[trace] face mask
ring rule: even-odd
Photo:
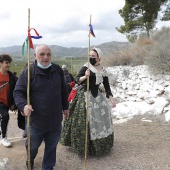
[[[90,58],[90,61],[91,65],[95,65],[96,61],[97,63],[96,58]]]
[[[47,69],[53,64],[50,63],[49,65],[45,66],[42,65],[38,62],[37,61],[37,66],[41,68],[42,69]]]

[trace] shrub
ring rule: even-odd
[[[152,73],[165,73],[170,72],[170,40],[169,42],[170,36],[170,27],[163,27],[159,30],[154,32],[149,39],[145,37],[140,38],[134,43],[129,44],[126,48],[119,48],[113,51],[112,51],[105,56],[104,65],[109,66],[129,65],[133,66],[145,64],[145,65],[149,66],[150,69]]]
[[[131,60],[131,56],[128,49],[129,49],[129,45],[128,45],[125,47],[126,46],[118,48],[115,50],[113,50],[108,53],[105,52],[105,57],[102,63],[105,66],[114,66],[125,65],[129,65],[132,59]]]
[[[152,73],[165,73],[170,72],[170,40],[169,42],[170,36],[170,28],[168,27],[161,27],[163,28],[159,31],[155,32],[156,33],[152,36],[153,42],[153,44],[151,45],[147,55],[145,58],[145,59],[144,63],[149,66],[150,69]]]

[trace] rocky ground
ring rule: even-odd
[[[115,140],[114,147],[112,151],[109,155],[102,157],[94,158],[96,157],[88,157],[87,162],[87,170],[170,170],[170,123],[165,123],[161,116],[142,115],[142,116],[137,116],[125,123],[121,124],[114,124],[115,134]],[[22,132],[17,126],[17,117],[14,113],[10,113],[10,121],[8,133],[8,136],[12,142],[13,146],[10,148],[5,148],[0,144],[0,169],[7,170],[24,170],[26,169],[25,165],[26,155],[24,144],[25,140],[21,138]],[[70,148],[63,146],[59,144],[57,150],[57,164],[54,170],[84,170],[84,158],[79,156],[71,151]],[[35,161],[35,170],[41,170],[41,162],[43,154],[44,145],[43,143],[39,150],[39,152]],[[140,121],[144,117],[148,120],[150,120],[153,122],[147,121]]]

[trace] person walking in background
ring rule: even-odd
[[[89,107],[88,120],[89,124],[88,133],[87,154],[96,156],[103,155],[110,152],[110,151],[113,146],[114,138],[114,134],[111,115],[111,110],[106,100],[106,97],[110,100],[112,107],[117,106],[113,99],[110,87],[106,69],[101,65],[102,54],[101,50],[97,48],[93,48],[90,52],[90,57],[89,70],[88,67],[88,62],[83,66],[74,80],[85,88],[81,88],[77,92],[76,96],[70,104],[69,110],[70,112],[70,117],[64,120],[64,123],[60,139],[60,143],[66,146],[70,146],[74,151],[80,155],[84,155],[85,151],[86,121],[86,113],[87,91],[87,77],[89,77]],[[105,98],[104,93],[101,92],[99,88],[101,83],[103,83],[105,90],[106,96]]]
[[[65,83],[63,71],[60,66],[55,64],[51,63],[52,56],[50,47],[43,44],[36,47],[34,55],[35,55],[35,61],[33,65],[34,71],[33,77],[31,77],[30,88],[30,105],[27,105],[27,67],[23,70],[16,84],[14,92],[14,98],[17,106],[20,110],[23,115],[28,116],[30,115],[30,157],[31,167],[33,170],[34,160],[38,152],[38,149],[44,139],[45,147],[44,154],[42,164],[42,170],[52,170],[55,165],[56,161],[56,148],[60,137],[62,125],[61,123],[63,118],[62,114],[64,113],[65,117],[68,118],[69,114],[68,108],[69,104],[67,100],[68,95],[67,90]],[[28,142],[26,139],[26,151],[28,148]]]
[[[0,57],[0,117],[1,133],[0,131],[1,137],[1,144],[6,147],[10,147],[11,146],[11,142],[7,139],[7,129],[9,121],[9,109],[12,110],[15,108],[13,95],[13,91],[16,83],[14,75],[9,70],[12,60],[11,56],[10,56],[6,54],[1,54]]]
[[[17,72],[13,72],[14,78],[15,76],[15,78],[16,83],[18,79],[17,75]]]
[[[72,89],[70,85],[70,83],[74,81],[73,75],[70,73],[69,73],[66,65],[62,65],[62,67],[64,74],[66,84],[68,91],[69,95]]]

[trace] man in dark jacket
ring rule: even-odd
[[[50,46],[44,45],[37,46],[34,54],[35,56],[34,71],[34,75],[31,79],[30,86],[30,105],[27,105],[27,73],[28,71],[26,67],[22,72],[16,84],[14,92],[14,98],[17,106],[20,110],[22,114],[26,116],[30,116],[30,158],[31,168],[33,168],[34,160],[38,152],[38,149],[44,139],[45,144],[44,157],[43,156],[42,169],[45,170],[52,170],[55,165],[56,161],[56,149],[60,136],[62,126],[61,123],[63,118],[62,113],[64,113],[67,119],[69,115],[68,106],[69,104],[67,100],[68,92],[64,81],[64,75],[62,69],[58,66],[57,70],[55,65],[51,63],[51,51]],[[28,149],[28,141],[26,141],[26,149]]]
[[[9,55],[5,54],[1,54],[3,55],[0,55],[0,120],[1,130],[0,135],[2,135],[0,138],[2,137],[1,142],[5,147],[9,147],[11,146],[11,142],[8,141],[7,136],[7,130],[9,119],[9,112],[8,114],[9,109],[13,110],[14,109],[14,105],[13,92],[15,85],[15,78],[13,74],[9,71],[10,65],[11,61],[12,63],[12,59]]]

